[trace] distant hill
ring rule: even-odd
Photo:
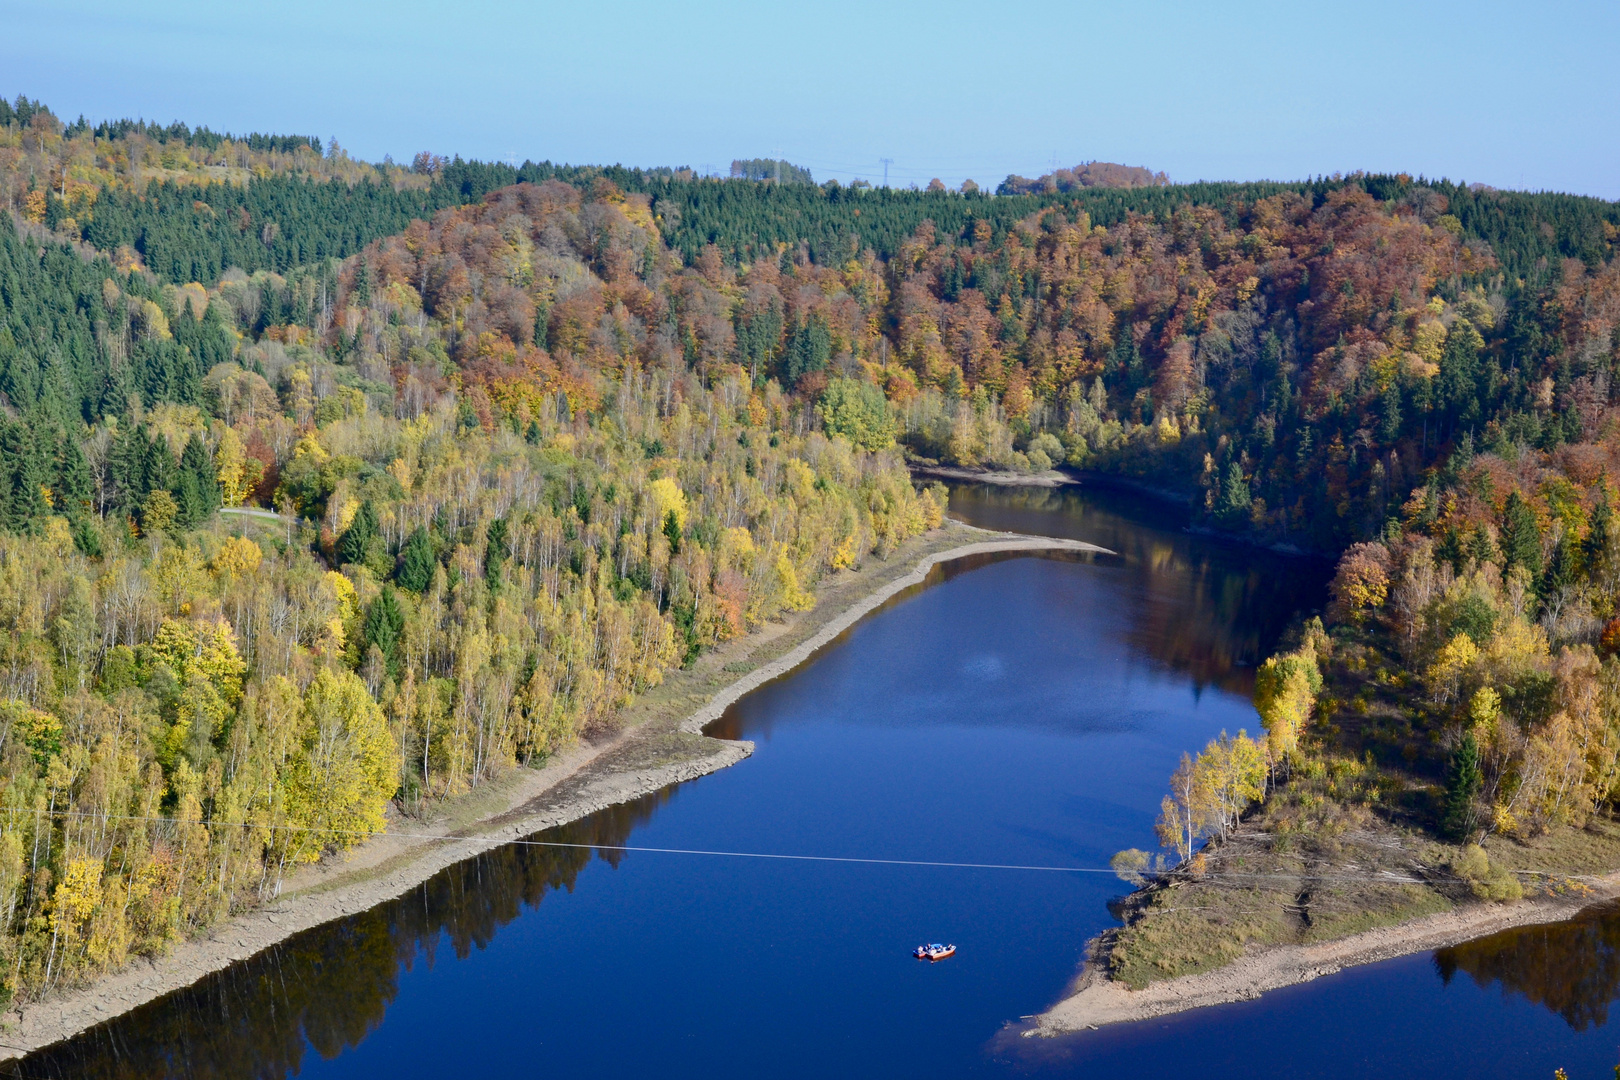
[[[1032,180],[1015,174],[1009,175],[997,189],[997,195],[1011,195],[1068,192],[1089,188],[1132,188],[1169,186],[1169,177],[1163,172],[1156,173],[1144,167],[1130,166],[1107,162],[1094,161],[1082,163],[1070,169],[1060,169]]]
[[[1234,227],[1256,201],[1292,191],[1319,203],[1344,186],[1360,187],[1379,200],[1445,201],[1465,238],[1488,243],[1509,279],[1542,278],[1570,257],[1591,265],[1605,257],[1620,208],[1603,200],[1568,194],[1512,192],[1401,175],[1353,174],[1296,181],[1170,183],[1165,174],[1113,163],[1088,162],[1031,180],[1013,174],[1000,185],[997,195],[814,184],[809,169],[773,159],[740,159],[732,164],[734,179],[701,178],[688,169],[465,161],[423,152],[411,165],[363,162],[313,137],[280,135],[224,136],[177,122],[166,127],[137,121],[65,124],[43,103],[20,97],[0,110],[0,204],[63,237],[88,241],[125,266],[143,266],[170,283],[215,281],[227,268],[284,273],[331,258],[347,258],[369,243],[450,207],[478,202],[496,190],[521,182],[563,181],[587,193],[601,180],[651,197],[663,239],[690,265],[710,243],[729,264],[745,263],[786,243],[819,263],[841,264],[866,249],[888,260],[925,220],[951,237],[986,224],[997,243],[1016,222],[1056,204],[1110,229],[1135,214],[1163,221],[1185,207],[1213,207]]]

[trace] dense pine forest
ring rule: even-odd
[[[676,169],[485,164],[421,153],[408,165],[357,162],[333,142],[131,122],[69,124],[22,98],[0,113],[0,607],[7,631],[0,657],[0,979],[23,998],[151,952],[277,890],[286,872],[513,767],[614,728],[620,707],[703,650],[813,602],[815,583],[942,522],[944,491],[913,486],[906,459],[1025,471],[1066,465],[1184,494],[1202,525],[1262,542],[1340,554],[1334,637],[1312,635],[1261,702],[1277,743],[1259,757],[1277,778],[1327,715],[1317,659],[1379,654],[1394,673],[1358,700],[1396,716],[1366,748],[1437,784],[1473,753],[1456,821],[1511,833],[1579,819],[1611,796],[1620,714],[1600,702],[1616,661],[1613,383],[1620,357],[1619,204],[1394,176],[1349,175],[1291,183],[1185,183],[1098,163],[987,192],[846,187],[750,160],[724,181]],[[1229,794],[1169,831],[1191,844],[1231,823]]]

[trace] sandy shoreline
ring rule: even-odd
[[[1076,541],[993,533],[952,522],[919,545],[923,549],[951,538],[968,541],[925,555],[910,572],[893,577],[906,563],[885,564],[852,596],[835,582],[819,600],[837,607],[837,613],[788,651],[733,678],[728,675],[712,694],[707,692],[720,671],[735,668],[713,657],[706,678],[689,678],[683,689],[702,688],[706,693],[664,698],[704,703],[672,728],[632,715],[632,726],[616,738],[563,752],[538,770],[520,770],[478,792],[475,819],[461,826],[400,821],[341,860],[329,860],[298,873],[275,902],[234,917],[156,960],[139,960],[82,988],[65,990],[6,1014],[0,1022],[0,1060],[13,1059],[66,1039],[254,955],[298,933],[399,897],[449,866],[499,845],[735,764],[753,753],[753,744],[708,738],[701,731],[749,691],[792,670],[896,595],[923,582],[936,565],[973,555],[1048,550],[1109,553],[1106,549]],[[826,613],[820,610],[785,628],[772,628],[734,643],[740,656],[770,649],[772,642]]]
[[[707,757],[595,778],[561,804],[544,810],[503,814],[498,827],[472,835],[438,834],[430,827],[411,827],[410,837],[386,836],[356,853],[376,871],[362,880],[328,885],[321,878],[331,875],[351,876],[356,868],[340,864],[319,869],[302,891],[287,893],[271,904],[231,918],[206,935],[183,943],[156,961],[139,961],[84,988],[64,992],[6,1015],[5,1033],[0,1034],[0,1060],[15,1058],[70,1037],[254,955],[301,932],[397,898],[449,866],[511,841],[732,765],[753,753],[753,743],[712,740],[718,749]],[[598,751],[574,766],[576,773],[601,755]],[[556,782],[574,775],[559,773]]]
[[[1506,904],[1479,903],[1428,916],[1398,926],[1380,928],[1321,944],[1277,946],[1249,953],[1224,968],[1152,984],[1137,992],[1109,979],[1091,960],[1066,997],[1036,1018],[1024,1036],[1058,1036],[1114,1024],[1144,1020],[1199,1008],[1255,999],[1267,991],[1303,983],[1352,967],[1451,946],[1515,927],[1564,921],[1595,903],[1620,897],[1620,873],[1583,882],[1592,892],[1583,896],[1529,900]]]

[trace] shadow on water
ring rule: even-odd
[[[1517,995],[1558,1015],[1577,1032],[1606,1025],[1610,1006],[1620,994],[1620,905],[1604,904],[1589,908],[1568,922],[1513,929],[1434,953],[1434,964],[1443,982],[1449,985],[1458,972],[1468,975],[1482,990],[1498,984],[1504,995]]]
[[[62,1043],[0,1067],[0,1076],[31,1080],[143,1080],[157,1076],[182,1076],[203,1080],[295,1075],[309,1050],[329,1060],[357,1046],[381,1024],[398,991],[400,977],[420,964],[432,967],[441,950],[448,948],[458,960],[490,945],[501,928],[537,906],[549,891],[573,888],[576,879],[595,856],[616,867],[626,853],[585,847],[553,848],[508,844],[447,868],[404,896],[355,915],[299,934],[248,959]],[[582,820],[536,834],[529,839],[584,845],[620,846],[672,796],[673,787],[597,812]]]
[[[1214,685],[1243,696],[1252,693],[1254,668],[1268,656],[1292,621],[1319,609],[1333,565],[1326,560],[1259,551],[1253,547],[1187,533],[1189,515],[1179,507],[1134,493],[1085,487],[1017,488],[964,483],[951,487],[951,516],[982,528],[1082,540],[1109,548],[1137,580],[1138,602],[1131,607],[1127,632],[1131,644],[1173,670],[1189,675],[1197,685]]]

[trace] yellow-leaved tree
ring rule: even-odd
[[[262,563],[263,551],[255,542],[245,537],[232,537],[225,540],[216,553],[212,563],[215,573],[229,586],[252,574]]]
[[[1211,741],[1197,759],[1196,767],[1206,772],[1208,789],[1213,793],[1216,805],[1216,827],[1223,837],[1238,826],[1242,812],[1263,797],[1266,777],[1266,760],[1261,745],[1241,730],[1236,737],[1229,736],[1223,731],[1217,739]]]
[[[1156,830],[1161,845],[1175,849],[1182,859],[1188,859],[1197,840],[1205,835],[1218,814],[1218,802],[1207,771],[1199,768],[1197,762],[1184,752],[1181,761],[1170,781],[1170,794],[1163,798]]]
[[[251,489],[250,476],[248,464],[249,459],[241,439],[232,428],[226,426],[221,434],[215,456],[216,475],[220,485],[224,505],[231,507],[240,506]]]
[[[677,530],[686,528],[688,509],[686,497],[676,480],[670,477],[662,477],[652,481],[647,485],[648,495],[651,501],[655,520],[661,528],[672,514]]]
[[[1458,693],[1461,682],[1483,653],[1468,634],[1459,632],[1438,650],[1434,660],[1424,675],[1437,704],[1449,704]]]
[[[288,820],[307,834],[308,841],[297,857],[310,862],[328,848],[346,849],[384,828],[386,805],[398,787],[399,750],[382,710],[369,694],[362,679],[349,670],[328,668],[320,670],[306,691],[301,719],[301,753],[294,756],[287,783]]]
[[[1198,840],[1206,836],[1225,835],[1238,824],[1242,812],[1263,797],[1266,774],[1266,756],[1261,744],[1241,730],[1235,738],[1224,733],[1209,742],[1196,759],[1185,753],[1170,782],[1170,794],[1163,799],[1156,830],[1161,845],[1175,849],[1183,860],[1191,856]]]
[[[1322,676],[1318,664],[1317,644],[1321,630],[1320,623],[1314,620],[1303,645],[1295,652],[1269,657],[1257,672],[1254,700],[1265,730],[1265,755],[1268,772],[1273,778],[1297,750],[1300,737],[1310,722],[1322,684]]]
[[[176,719],[167,736],[165,760],[172,763],[175,756],[188,746],[193,759],[201,761],[205,746],[219,735],[240,700],[246,666],[237,649],[234,632],[224,619],[199,622],[164,619],[152,644],[152,652],[178,681],[181,691],[177,701]]]

